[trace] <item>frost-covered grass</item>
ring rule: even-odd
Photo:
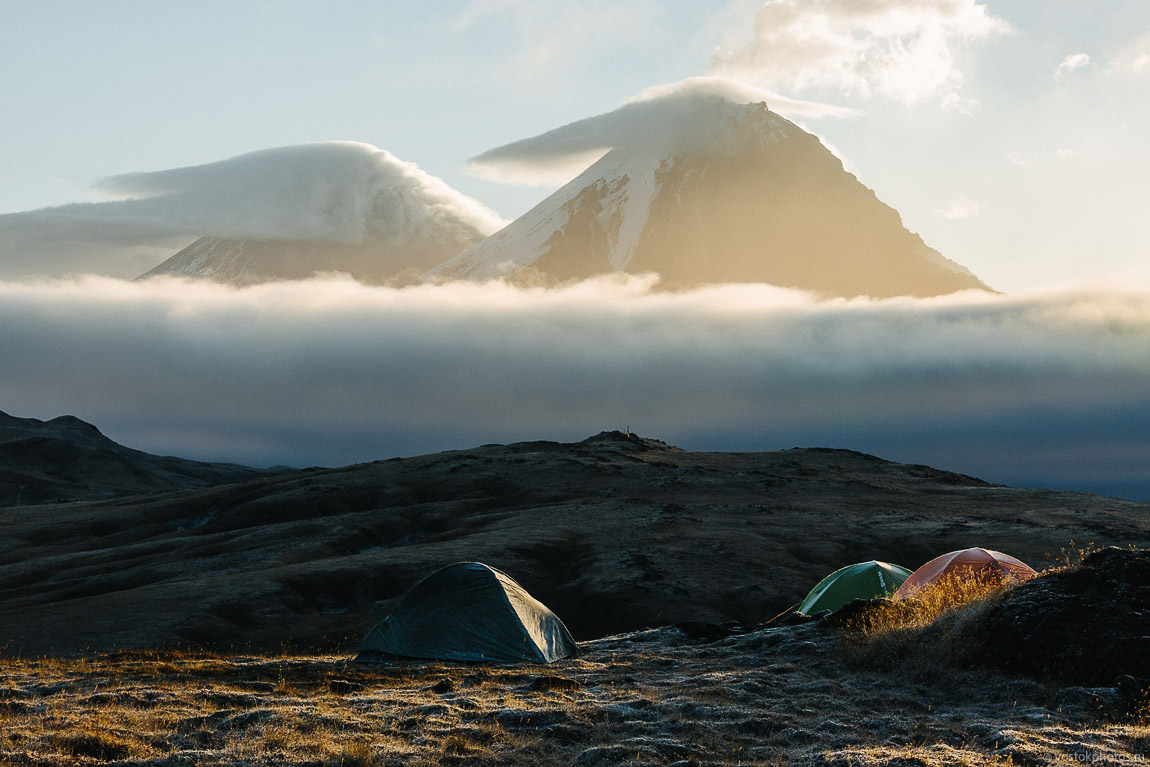
[[[792,764],[903,765],[1079,764],[1086,760],[1136,766],[1150,758],[1150,729],[1138,721],[1109,721],[1076,707],[1050,708],[1059,688],[987,672],[946,668],[931,674],[859,666],[844,646],[843,634],[812,623],[754,631],[711,643],[691,642],[673,628],[642,632],[587,643],[584,657],[547,666],[489,666],[428,663],[364,666],[341,656],[227,656],[178,652],[113,654],[71,659],[0,659],[0,764],[239,765],[612,765],[621,764],[740,765]]]

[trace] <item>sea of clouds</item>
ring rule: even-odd
[[[343,280],[274,283],[242,288],[174,280],[133,283],[98,277],[0,285],[0,358],[4,359],[4,409],[12,415],[48,418],[67,412],[93,422],[118,441],[148,451],[253,464],[334,465],[496,442],[535,439],[577,440],[607,429],[627,429],[692,449],[767,449],[817,445],[857,449],[1010,482],[1149,496],[1145,457],[1150,454],[1150,286],[1104,286],[1011,296],[974,292],[932,299],[826,300],[765,285],[730,285],[679,293],[652,292],[653,277],[604,278],[549,291],[493,283],[381,289]]]

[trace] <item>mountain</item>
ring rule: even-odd
[[[483,238],[478,229],[460,231],[438,241],[400,249],[372,240],[359,244],[289,240],[242,240],[202,237],[138,278],[143,279],[159,276],[188,277],[241,285],[281,280],[299,280],[325,273],[346,274],[361,282],[372,284],[404,284]]]
[[[63,416],[46,421],[30,418],[19,418],[0,412],[0,507],[98,500],[145,493],[164,492],[246,481],[272,472],[232,464],[206,463],[171,457],[156,456],[122,446],[103,435],[96,427],[73,416]]]
[[[1150,544],[1150,504],[1072,493],[1009,488],[925,466],[900,464],[852,451],[815,448],[749,453],[693,452],[631,434],[610,431],[576,443],[537,442],[497,445],[335,468],[291,471],[232,485],[99,502],[4,510],[0,515],[0,654],[95,651],[156,645],[351,648],[420,578],[453,561],[482,561],[507,573],[560,616],[578,640],[686,621],[754,624],[793,606],[820,579],[840,566],[873,558],[914,568],[939,554],[977,544],[1008,552],[1038,569],[1057,562],[1072,540],[1131,547]]]
[[[141,277],[166,275],[201,278],[241,285],[268,281],[306,279],[318,273],[343,273],[370,284],[403,284],[476,243],[504,224],[494,212],[416,166],[374,146],[355,142],[327,142],[263,150],[205,166],[118,177],[110,182],[117,191],[145,196],[142,201],[162,210],[191,210],[180,223],[181,231],[204,235]],[[212,215],[192,215],[202,208]]]
[[[903,226],[899,213],[876,198],[817,138],[767,108],[765,103],[736,103],[720,96],[695,99],[683,124],[676,141],[634,141],[612,148],[585,171],[514,222],[423,276],[426,281],[477,280],[505,277],[518,282],[552,284],[613,272],[659,272],[661,287],[674,290],[727,282],[762,282],[835,296],[930,296],[986,286],[968,270],[942,256]]]

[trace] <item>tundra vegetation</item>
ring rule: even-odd
[[[1146,691],[1133,676],[1097,686],[1068,684],[1060,674],[1023,675],[984,665],[967,649],[978,646],[978,628],[1015,597],[999,583],[951,581],[913,601],[856,602],[832,616],[789,618],[747,629],[692,624],[633,632],[584,643],[582,657],[545,666],[454,664],[436,662],[354,663],[348,655],[131,651],[73,657],[7,658],[0,661],[0,762],[7,764],[230,765],[646,765],[878,765],[900,767],[931,765],[1139,765],[1150,759],[1150,720]],[[1050,579],[1072,577],[1084,566],[1071,564],[1045,572],[1028,586],[1032,602]],[[1145,555],[1132,564],[1145,569]]]

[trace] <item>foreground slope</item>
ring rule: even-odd
[[[666,113],[639,142],[622,140],[593,165],[516,221],[427,274],[428,280],[509,278],[520,282],[550,284],[614,272],[657,272],[665,289],[686,289],[708,284],[760,282],[836,296],[930,296],[987,287],[967,269],[945,258],[904,227],[898,213],[877,198],[814,136],[759,103],[737,103],[722,93],[682,93],[659,97],[668,104],[637,104],[552,132],[565,138],[594,132],[598,122],[645,107],[665,109]],[[516,143],[548,142],[547,135]],[[516,145],[491,151],[513,153]]]
[[[351,765],[465,765],[511,767],[621,765],[696,765],[703,767],[789,764],[888,767],[1105,764],[1126,765],[1144,762],[1148,730],[1144,722],[1107,719],[1093,691],[984,672],[932,667],[933,674],[900,667],[862,668],[850,663],[843,639],[814,625],[761,630],[710,644],[692,641],[673,628],[628,634],[586,644],[584,657],[547,667],[453,665],[428,663],[382,666],[346,663],[346,656],[226,657],[120,655],[72,661],[0,660],[0,674],[7,676],[5,735],[0,741],[0,760],[13,764],[74,765],[84,758],[144,767],[257,764],[309,767]]]
[[[903,465],[848,451],[801,449],[762,453],[694,453],[615,431],[575,444],[542,442],[501,445],[333,469],[299,471],[231,486],[153,498],[0,511],[0,647],[27,654],[170,644],[226,646],[351,648],[417,581],[445,563],[480,560],[511,575],[560,617],[578,640],[683,621],[755,623],[794,604],[823,576],[844,564],[874,558],[914,567],[945,551],[978,544],[1004,550],[1041,569],[1072,542],[1150,545],[1150,505],[1080,494],[1013,489],[922,466]]]
[[[63,416],[46,421],[30,418],[19,418],[0,412],[0,507],[94,500],[155,492],[164,492],[246,481],[270,472],[232,464],[198,462],[179,458],[155,456],[123,446],[106,437],[94,426],[73,416]]]

